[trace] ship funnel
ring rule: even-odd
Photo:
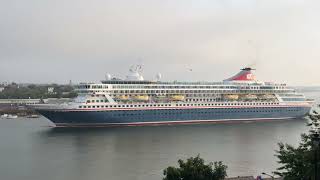
[[[255,81],[256,79],[256,78],[252,72],[252,70],[256,70],[249,67],[244,67],[246,68],[241,69],[241,71],[237,74],[234,76],[232,76],[232,77],[225,80],[223,81]]]

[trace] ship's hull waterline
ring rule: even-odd
[[[44,110],[38,109],[37,111],[54,123],[56,127],[97,127],[120,126],[134,126],[157,125],[182,124],[192,124],[207,123],[228,122],[251,121],[259,121],[300,118],[306,116],[312,107],[306,106],[284,106],[282,107],[242,107],[234,108],[227,107],[221,108],[191,108],[169,109],[165,108],[161,109],[123,109],[103,110],[99,109],[83,110]]]

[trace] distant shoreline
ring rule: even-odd
[[[31,109],[22,109],[24,110],[20,109],[0,109],[0,113],[1,115],[5,114],[9,114],[21,116],[25,116],[32,115],[36,114],[39,115],[37,112]]]

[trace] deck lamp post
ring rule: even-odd
[[[319,134],[320,133],[316,132],[312,134],[312,140],[314,147],[314,163],[315,175],[314,173],[315,180],[319,180],[318,173],[318,152],[320,144],[320,139]]]
[[[263,172],[260,174],[268,176],[272,178],[272,180],[274,180],[274,176],[271,175],[264,172]]]

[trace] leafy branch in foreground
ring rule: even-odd
[[[319,145],[314,145],[314,139],[315,135],[319,135],[319,127],[320,115],[316,111],[312,111],[314,112],[308,115],[310,121],[312,122],[307,125],[312,127],[308,134],[305,133],[301,135],[301,141],[297,147],[287,144],[279,143],[279,150],[276,151],[276,156],[279,160],[278,163],[283,165],[277,169],[274,173],[280,176],[284,177],[285,180],[305,180],[314,179],[315,167],[315,163],[317,163],[319,168],[319,161],[315,162],[315,152],[319,158]]]
[[[200,158],[200,154],[195,157],[191,157],[185,161],[181,160],[178,160],[179,167],[178,168],[174,167],[171,166],[165,169],[163,173],[165,177],[164,176],[163,180],[182,180],[180,179],[187,180],[221,180],[228,176],[227,175],[226,170],[227,170],[227,166],[222,163],[221,161],[207,164],[204,164],[204,159]]]

